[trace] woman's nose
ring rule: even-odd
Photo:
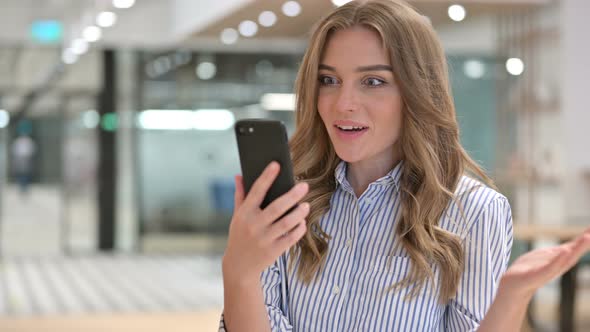
[[[336,104],[336,109],[341,112],[349,112],[356,111],[359,106],[359,93],[353,84],[343,84],[339,90],[337,99]]]

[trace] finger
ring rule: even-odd
[[[580,249],[585,252],[589,250],[590,250],[590,227],[588,227],[579,237],[577,240],[579,241],[579,245],[584,249]]]
[[[244,198],[244,193],[243,180],[242,176],[236,174],[235,179],[235,183],[234,204],[234,211],[236,211],[240,207],[243,202]]]
[[[292,230],[300,223],[305,219],[309,212],[309,203],[306,202],[301,204],[294,210],[286,216],[281,219],[277,222],[272,225],[269,232],[270,237],[274,240],[279,238]]]
[[[580,258],[587,252],[590,250],[590,231],[586,231],[575,239],[566,243],[562,245],[565,249],[567,260],[567,267],[568,269],[575,265]]]
[[[278,175],[279,173],[280,167],[277,162],[273,161],[268,165],[254,183],[251,188],[244,201],[245,203],[253,206],[260,207],[261,203],[262,203],[267,192]]]
[[[566,272],[574,266],[582,255],[588,250],[588,239],[583,235],[556,247],[555,256],[551,261],[547,267],[548,271],[552,271],[550,274],[553,278]]]
[[[574,256],[577,258],[579,258],[587,252],[590,248],[590,232],[587,231],[579,236],[574,240],[573,248]]]
[[[282,254],[297,243],[305,234],[307,230],[306,222],[302,221],[293,229],[285,235],[279,238],[276,242],[276,249]]]
[[[308,184],[303,182],[296,185],[290,190],[286,193],[275,200],[264,209],[262,213],[262,220],[266,221],[269,224],[275,221],[285,214],[287,211],[297,204],[300,200],[304,198],[308,191]]]

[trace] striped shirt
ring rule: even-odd
[[[462,218],[459,206],[451,201],[439,222],[440,227],[460,237],[465,253],[464,269],[456,295],[444,305],[438,301],[440,272],[437,266],[433,266],[434,282],[426,282],[416,297],[407,299],[408,288],[384,292],[390,286],[403,279],[410,271],[411,261],[394,229],[401,216],[399,184],[403,161],[385,176],[370,184],[366,191],[358,199],[346,178],[346,163],[341,162],[335,170],[337,185],[330,201],[330,208],[320,220],[321,228],[331,236],[325,266],[317,280],[307,286],[296,277],[297,266],[288,274],[288,263],[291,258],[287,252],[261,274],[264,297],[272,331],[475,331],[493,301],[501,276],[507,268],[512,244],[512,218],[509,203],[503,195],[466,176],[461,177],[455,193],[464,214]],[[222,315],[219,331],[225,331]]]

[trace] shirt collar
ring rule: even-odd
[[[383,185],[388,186],[393,185],[398,192],[400,188],[400,181],[402,173],[403,167],[403,159],[391,170],[384,176],[380,178],[373,182],[378,185]],[[348,191],[353,192],[352,188],[347,179],[346,180],[346,175],[348,164],[344,161],[340,161],[335,170],[335,176],[337,184],[338,185],[342,186],[343,189]]]

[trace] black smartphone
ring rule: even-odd
[[[293,169],[289,150],[287,133],[284,124],[280,121],[261,119],[248,119],[238,121],[235,125],[235,131],[238,147],[244,187],[246,195],[249,192],[253,184],[263,171],[273,160],[280,164],[280,173],[268,191],[260,208],[264,208],[277,198],[289,191],[294,185]]]

